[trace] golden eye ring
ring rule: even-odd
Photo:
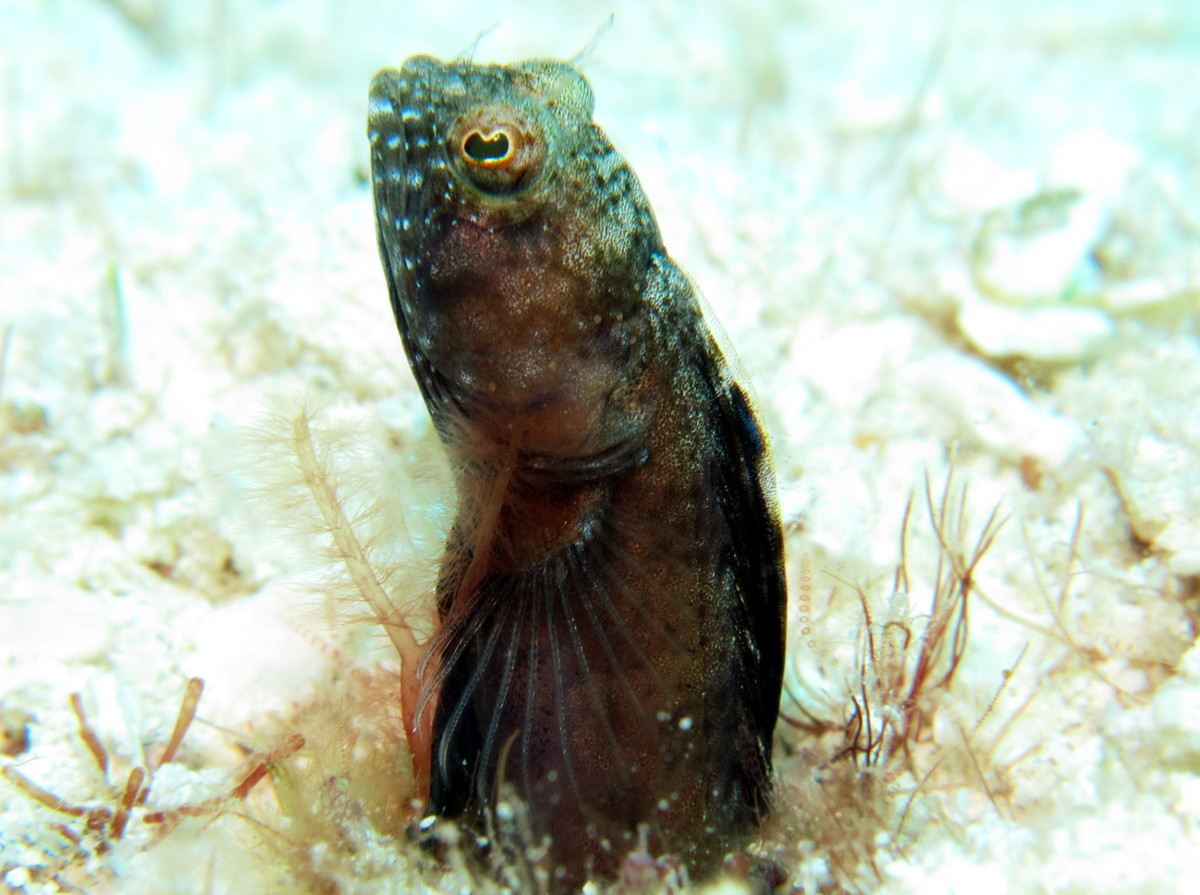
[[[470,130],[463,138],[460,145],[460,154],[464,161],[473,166],[490,169],[506,168],[513,162],[517,153],[517,134],[505,127],[498,127],[487,131],[477,128]]]

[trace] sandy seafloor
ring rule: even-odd
[[[392,321],[377,255],[367,179],[366,88],[373,71],[423,51],[447,58],[471,50],[479,62],[578,54],[616,16],[582,64],[598,95],[596,118],[641,176],[673,254],[698,282],[745,363],[776,452],[792,587],[788,716],[820,718],[823,735],[781,724],[776,819],[761,845],[789,865],[793,892],[1154,893],[1200,891],[1200,653],[1194,647],[1200,577],[1200,140],[1200,6],[1179,2],[984,2],[446,3],[1,0],[0,34],[0,760],[75,805],[113,806],[130,767],[167,740],[187,678],[206,680],[197,721],[120,840],[107,843],[0,779],[0,892],[459,892],[464,877],[416,868],[399,820],[378,822],[380,793],[403,778],[388,691],[394,656],[346,590],[302,489],[288,488],[287,421],[308,406],[329,448],[340,496],[398,603],[424,602],[450,495]],[[972,575],[968,644],[951,685],[918,693],[923,728],[896,749],[904,701],[880,682],[911,679],[919,649],[888,653],[878,645],[927,629],[934,550],[924,481],[939,495],[950,469],[965,494],[964,554],[996,506],[1005,524]],[[298,730],[309,743],[227,815],[186,820],[165,834],[145,813],[228,792],[247,751],[270,751]],[[886,749],[842,757],[842,730],[865,695]],[[68,705],[74,691],[113,761],[105,785]],[[906,585],[894,587],[903,506],[913,494]],[[876,661],[860,661],[868,640],[860,592],[870,609]],[[315,821],[287,799],[319,802]]]

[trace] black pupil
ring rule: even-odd
[[[477,162],[485,162],[503,159],[509,154],[510,144],[508,136],[502,132],[495,133],[490,139],[486,139],[477,132],[472,132],[467,138],[463,146],[464,153],[471,160]]]

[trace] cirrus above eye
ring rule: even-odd
[[[487,167],[503,167],[510,163],[515,155],[514,141],[506,130],[500,129],[487,134],[482,133],[478,130],[472,130],[464,139],[461,148],[461,152],[465,160],[472,164]]]

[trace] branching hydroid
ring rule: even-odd
[[[414,499],[427,485],[411,456],[420,444],[398,433],[381,431],[337,411],[301,406],[291,413],[273,413],[242,439],[241,458],[253,458],[250,467],[223,447],[224,465],[234,464],[233,480],[249,481],[257,506],[250,513],[251,524],[276,531],[286,528],[289,542],[313,544],[321,561],[318,580],[309,584],[336,618],[363,614],[386,635],[397,667],[393,697],[412,761],[412,799],[424,799],[428,777],[428,718],[419,718],[420,670],[425,641],[432,633],[434,560],[442,535],[428,521],[446,495]],[[422,518],[411,525],[405,502],[422,506]],[[303,567],[305,557],[298,557],[292,568]]]
[[[938,494],[926,477],[923,499],[934,542],[928,609],[920,614],[909,607],[917,577],[911,554],[913,499],[905,506],[900,538],[900,556],[886,600],[854,586],[862,624],[855,671],[847,684],[840,719],[837,696],[826,693],[824,709],[813,704],[784,707],[783,720],[801,735],[789,742],[796,755],[782,770],[779,825],[787,827],[789,862],[803,870],[816,859],[827,869],[813,880],[823,890],[836,883],[835,891],[869,891],[881,879],[873,855],[883,842],[903,853],[906,825],[918,795],[935,787],[964,785],[964,775],[971,772],[990,796],[987,774],[973,755],[970,739],[959,723],[952,743],[933,732],[967,650],[971,601],[979,567],[1003,523],[994,508],[973,537],[969,535],[968,488],[956,485],[951,474]],[[792,694],[804,701],[815,694]]]

